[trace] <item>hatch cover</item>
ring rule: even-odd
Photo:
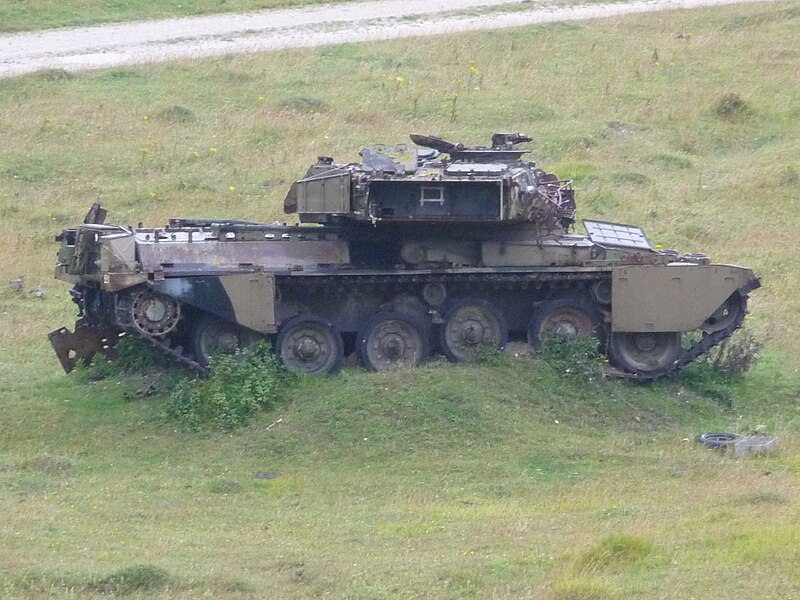
[[[611,246],[651,250],[653,249],[643,230],[639,227],[628,225],[596,221],[584,220],[583,223],[592,242],[602,246]]]

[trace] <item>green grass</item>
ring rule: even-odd
[[[800,388],[796,248],[800,101],[792,89],[798,52],[794,50],[799,14],[789,3],[724,8],[459,36],[189,62],[72,76],[53,72],[0,82],[0,231],[3,239],[0,281],[26,274],[25,292],[0,287],[0,503],[0,596],[12,598],[126,597],[451,598],[668,598],[719,595],[798,596],[798,392]],[[516,129],[536,137],[534,157],[547,169],[576,176],[580,216],[642,224],[654,243],[709,252],[716,260],[752,266],[765,284],[752,298],[748,328],[767,343],[761,362],[742,380],[714,380],[700,368],[651,387],[565,376],[535,358],[464,367],[437,364],[409,373],[369,374],[349,370],[336,377],[303,380],[243,431],[193,433],[162,417],[168,386],[152,397],[135,399],[147,376],[112,376],[94,383],[61,373],[43,335],[75,316],[64,285],[52,279],[56,232],[80,220],[93,200],[105,203],[114,222],[158,224],[178,215],[281,219],[280,204],[287,187],[320,153],[355,161],[360,144],[402,141],[410,130],[472,143],[487,142],[492,132]],[[690,440],[701,431],[761,431],[781,437],[782,450],[774,456],[744,461],[703,448]],[[720,101],[736,93],[747,110],[719,114]],[[27,293],[42,284],[44,298]]]
[[[790,406],[776,381],[789,382],[764,365],[741,384],[730,384],[735,410],[723,409],[684,378],[649,387],[568,379],[538,362],[506,359],[489,366],[453,367],[443,363],[408,373],[373,374],[354,372],[302,381],[286,403],[260,415],[253,426],[237,433],[186,433],[161,420],[162,399],[126,400],[122,397],[141,383],[111,378],[88,387],[78,379],[53,375],[4,399],[8,418],[3,424],[0,493],[11,510],[1,526],[5,557],[0,583],[6,597],[61,597],[71,591],[98,598],[109,585],[123,586],[118,572],[132,569],[149,586],[146,597],[310,597],[327,592],[338,597],[564,597],[563,589],[605,589],[611,597],[657,597],[665,589],[699,594],[725,590],[791,596],[799,532],[791,522],[797,495],[796,406]],[[783,437],[785,452],[770,458],[742,462],[689,441],[697,431],[722,428],[745,430],[760,425]],[[753,397],[753,387],[771,394],[768,406]],[[729,577],[740,570],[753,573],[752,579]],[[35,351],[29,360],[46,361],[44,352]]]
[[[294,7],[306,5],[320,4],[319,0],[166,0],[158,2],[149,2],[145,0],[106,1],[90,0],[32,0],[28,1],[8,0],[0,4],[0,32],[10,32],[68,26],[81,26],[109,22],[139,20],[202,15],[230,12],[241,12]],[[325,3],[340,2],[344,0],[333,0]]]
[[[143,0],[108,1],[88,0],[29,0],[8,0],[0,4],[0,33],[62,27],[86,26],[108,22],[116,22],[245,12],[347,2],[367,1],[362,0],[168,0],[156,3]],[[486,15],[507,12],[523,12],[542,6],[535,4],[522,4],[511,1],[506,4],[491,7],[449,11],[450,15]],[[547,5],[565,5],[607,3],[607,0],[558,0]],[[417,20],[425,17],[409,16],[402,20]],[[626,0],[612,0],[619,3]]]

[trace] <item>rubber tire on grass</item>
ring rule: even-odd
[[[711,448],[725,448],[732,447],[741,437],[739,434],[727,432],[710,432],[701,434],[696,438],[699,443]]]

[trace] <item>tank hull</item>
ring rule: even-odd
[[[242,330],[276,341],[287,325],[310,316],[325,324],[326,331],[295,335],[296,346],[309,345],[307,362],[296,347],[289,366],[300,371],[326,362],[316,356],[341,343],[343,353],[357,349],[360,340],[377,336],[377,344],[388,341],[364,325],[382,314],[406,315],[413,324],[414,338],[424,339],[424,346],[446,352],[454,342],[441,341],[441,331],[454,330],[469,359],[484,345],[502,347],[508,339],[535,342],[541,331],[531,333],[532,322],[579,328],[582,318],[606,345],[613,335],[700,331],[707,319],[733,296],[739,297],[742,310],[711,335],[723,339],[741,325],[747,294],[759,284],[750,269],[685,261],[650,251],[598,247],[588,236],[563,234],[535,241],[524,228],[470,235],[467,227],[458,232],[456,244],[449,233],[417,227],[391,232],[332,226],[295,227],[226,223],[205,226],[182,225],[177,227],[134,229],[88,224],[62,233],[56,277],[75,285],[73,294],[82,314],[81,338],[72,338],[64,327],[52,333],[51,340],[67,371],[74,365],[69,352],[85,360],[122,334],[137,335],[200,373],[204,371],[211,356],[205,356],[197,326],[213,318],[230,326],[232,339],[250,339]],[[693,359],[682,349],[675,357],[651,369],[631,368],[622,360],[622,371],[634,379],[651,380],[668,375]],[[408,239],[421,246],[421,262],[410,264],[402,258]],[[464,244],[475,247],[471,265],[442,261],[464,254]],[[477,317],[453,322],[452,309],[460,305],[473,310]],[[505,332],[500,337],[474,335],[474,328]],[[384,356],[377,351],[379,364],[395,364]],[[553,305],[570,304],[548,317]],[[380,238],[381,252],[367,252]]]

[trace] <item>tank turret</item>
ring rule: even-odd
[[[564,231],[575,222],[575,204],[571,183],[536,167],[535,162],[522,160],[527,151],[516,147],[532,139],[519,133],[498,133],[493,136],[490,147],[470,147],[432,136],[412,134],[410,139],[420,147],[378,145],[361,148],[359,163],[339,164],[329,157],[320,157],[303,178],[293,184],[284,202],[284,212],[297,214],[302,223],[340,223],[348,221],[426,223],[445,225],[455,223],[535,223],[542,233]]]

